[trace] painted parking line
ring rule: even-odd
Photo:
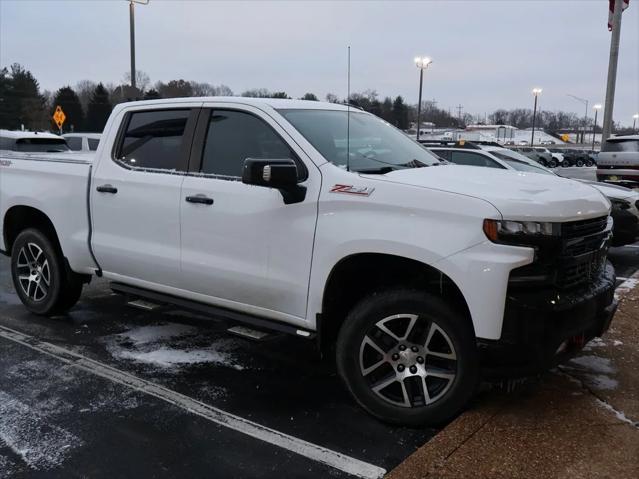
[[[22,345],[39,352],[55,358],[71,366],[164,401],[217,424],[284,449],[354,476],[367,479],[380,478],[386,474],[386,470],[382,468],[272,429],[254,422],[229,413],[154,383],[87,357],[78,353],[47,342],[41,341],[34,337],[0,325],[0,337]]]

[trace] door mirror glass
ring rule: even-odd
[[[280,189],[287,189],[295,187],[298,182],[298,174],[297,167],[294,161],[289,159],[254,159],[248,158],[244,162],[242,178],[242,182],[246,184],[261,186],[265,186]]]

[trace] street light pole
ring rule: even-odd
[[[592,149],[594,152],[595,144],[595,139],[597,123],[597,119],[598,111],[602,108],[602,104],[596,104],[592,107],[595,111],[594,122],[592,138]]]
[[[534,135],[535,131],[536,115],[538,96],[542,92],[542,88],[533,88],[532,92],[534,96],[534,107],[533,116],[532,129],[531,142],[531,146],[534,146]]]
[[[135,91],[136,87],[136,81],[135,58],[135,33],[134,10],[134,1],[132,0],[129,2],[130,24],[130,64],[131,62],[130,75],[131,86]]]
[[[144,5],[148,4],[150,0],[129,0],[130,30],[130,62],[131,66],[130,71],[131,80],[130,80],[132,89],[135,90],[136,88],[136,76],[135,53],[135,21],[134,4],[137,3]]]
[[[417,109],[417,128],[416,139],[419,140],[420,136],[421,112],[422,97],[423,81],[423,73],[426,68],[432,63],[431,59],[427,57],[417,57],[414,59],[416,66],[420,69],[419,92],[419,97]]]
[[[585,132],[587,127],[588,109],[589,102],[587,99],[581,98],[571,94],[566,95],[580,102],[585,105],[584,127],[582,131],[582,142],[585,143]],[[577,142],[579,142],[579,135],[577,132]]]

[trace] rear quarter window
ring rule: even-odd
[[[639,152],[639,139],[629,139],[625,140],[609,140],[605,142],[603,146],[601,151],[606,152]]]

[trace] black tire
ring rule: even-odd
[[[38,315],[51,316],[65,312],[75,304],[80,296],[83,284],[75,273],[66,270],[62,255],[50,239],[38,229],[27,229],[20,233],[13,244],[11,258],[11,271],[15,290],[25,307],[31,312]],[[33,280],[24,278],[28,272]]]
[[[368,296],[359,302],[349,313],[339,333],[336,353],[337,369],[347,388],[359,404],[372,415],[387,423],[414,427],[443,425],[461,411],[473,396],[479,383],[480,371],[474,331],[469,320],[444,302],[441,298],[427,293],[403,289]],[[381,323],[386,328],[394,327],[396,332],[402,321],[415,325],[408,333],[408,338],[390,346],[394,339],[377,327]],[[374,335],[382,333],[374,341],[379,341],[386,356],[373,349],[368,342]],[[364,367],[370,353],[379,355],[380,366]],[[452,379],[444,379],[422,373],[427,369],[434,374],[437,370],[453,374]],[[393,375],[400,374],[407,374],[375,392],[372,388],[393,380]],[[398,404],[393,395],[399,396],[400,391],[404,405]],[[438,352],[432,347],[437,341],[443,350]],[[455,360],[434,355],[455,355]],[[377,374],[384,379],[376,379]],[[399,374],[400,363],[403,367]]]
[[[549,163],[549,168],[557,168],[559,164],[557,160],[553,158]]]
[[[583,167],[584,165],[585,164],[583,159],[577,159],[575,163],[575,166],[579,167]]]

